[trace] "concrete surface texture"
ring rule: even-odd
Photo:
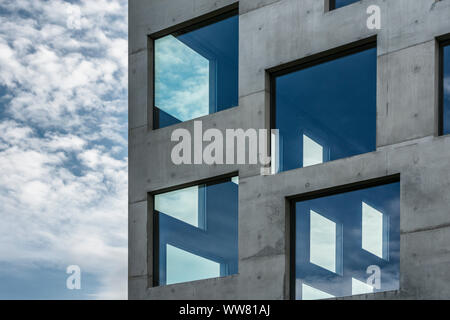
[[[345,299],[450,299],[450,136],[438,136],[438,38],[450,33],[450,0],[363,0],[343,8],[327,12],[325,0],[160,0],[129,0],[129,299],[289,299],[289,197],[313,191],[399,174],[401,183],[401,236],[400,291],[354,296]],[[175,166],[170,159],[171,150],[175,143],[170,142],[171,133],[176,127],[192,130],[194,120],[152,131],[153,71],[153,36],[172,31],[215,14],[239,7],[240,37],[239,60],[239,106],[201,118],[204,128],[270,128],[270,72],[304,58],[361,40],[376,37],[378,56],[377,103],[377,151],[370,153],[269,176],[261,176],[259,165],[187,165]],[[152,288],[152,198],[149,193],[239,171],[239,275]],[[381,7],[381,30],[369,30],[366,25],[368,6],[373,4]]]

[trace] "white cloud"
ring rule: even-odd
[[[60,0],[3,0],[0,5],[0,86],[8,89],[7,102],[0,118],[0,262],[8,262],[22,267],[36,265],[60,268],[63,273],[69,264],[79,264],[83,272],[95,275],[102,285],[92,298],[126,298],[127,260],[127,122],[127,0],[83,0],[74,4]],[[80,29],[67,28],[73,11],[67,9],[79,5]]]

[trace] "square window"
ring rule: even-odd
[[[238,105],[238,73],[239,21],[238,16],[233,13],[215,19],[211,22],[206,22],[154,40],[154,88],[153,125],[154,129],[165,127],[227,109]]]
[[[165,285],[231,275],[238,273],[238,179],[236,177],[165,193],[154,195],[154,286]]]
[[[330,10],[338,9],[339,8],[349,5],[353,3],[359,2],[361,0],[329,0],[330,2]]]
[[[390,181],[386,184],[372,184],[368,187],[352,187],[344,192],[338,191],[325,196],[309,197],[304,200],[294,200],[292,218],[294,242],[292,248],[293,263],[294,289],[292,293],[295,298],[301,300],[322,299],[388,291],[399,290],[400,210],[400,183]]]
[[[301,65],[292,69],[275,73],[272,79],[272,93],[274,97],[272,117],[272,128],[279,129],[279,147],[277,151],[279,171],[284,171],[319,164],[376,150],[376,100],[377,58],[376,47],[370,44]]]
[[[441,48],[441,80],[440,78],[441,86],[441,108],[440,131],[440,135],[445,135],[450,134],[450,41],[442,43]]]

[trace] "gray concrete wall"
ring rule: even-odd
[[[152,130],[152,67],[153,53],[150,35],[166,32],[237,5],[236,0],[129,0],[129,299],[285,299],[289,298],[288,197],[305,193],[397,174],[401,176],[401,232],[400,291],[359,296],[350,299],[407,298],[450,298],[450,136],[437,137],[438,101],[437,97],[438,49],[436,38],[450,33],[450,0],[365,0],[337,10],[326,12],[325,1],[313,0],[239,0],[240,26],[239,106],[201,118],[204,128],[269,128],[269,112],[270,102],[268,72],[306,57],[360,40],[377,36],[378,53],[377,108],[377,151],[370,153],[269,176],[260,176],[260,167],[251,165],[209,166],[205,165],[175,166],[170,159],[172,131],[178,127],[192,130],[193,120],[172,127]],[[239,172],[239,274],[227,277],[152,288],[152,211],[152,200],[148,193],[191,183],[233,172]],[[366,8],[372,4],[380,6],[382,13],[382,30],[368,30]]]

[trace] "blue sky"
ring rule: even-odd
[[[128,10],[126,0],[87,0],[73,1],[51,0],[1,0],[0,5],[0,279],[0,299],[125,299],[127,295],[127,106],[127,22]],[[70,265],[79,265],[82,272],[82,288],[78,292],[66,289],[66,268]]]

